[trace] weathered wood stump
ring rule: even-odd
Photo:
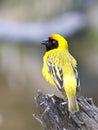
[[[79,113],[71,114],[68,112],[67,101],[65,105],[61,105],[63,101],[64,102],[65,102],[64,99],[61,98],[56,96],[56,95],[51,96],[47,94],[43,94],[43,93],[39,91],[37,96],[36,99],[37,106],[41,114],[41,117],[38,116],[34,114],[33,115],[37,121],[41,124],[44,130],[98,130],[98,109],[94,104],[92,99],[90,98],[86,98],[82,97],[78,98],[78,101],[80,109]]]

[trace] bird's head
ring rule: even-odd
[[[53,34],[49,36],[48,40],[43,41],[42,44],[46,46],[46,50],[48,51],[54,49],[64,49],[68,50],[68,46],[67,42],[65,38],[58,34]]]

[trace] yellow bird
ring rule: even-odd
[[[42,42],[42,44],[46,46],[46,52],[43,58],[43,64],[42,73],[46,80],[53,86],[57,87],[61,92],[66,94],[68,101],[68,109],[70,113],[74,113],[79,111],[79,108],[76,95],[77,93],[77,89],[79,86],[79,82],[77,69],[77,63],[73,56],[69,53],[68,46],[66,39],[64,39],[61,35],[57,34],[53,34],[49,36],[48,40]]]

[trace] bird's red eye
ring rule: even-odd
[[[52,43],[55,44],[58,42],[54,40],[53,39]]]

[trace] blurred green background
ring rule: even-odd
[[[3,130],[37,130],[42,129],[41,127],[32,116],[33,112],[38,114],[38,112],[34,99],[37,95],[37,90],[39,89],[45,93],[53,93],[59,96],[61,96],[60,92],[59,92],[48,84],[43,78],[41,73],[42,63],[42,59],[45,49],[40,44],[41,41],[37,42],[31,42],[26,40],[22,41],[7,40],[7,34],[2,40],[2,32],[0,27],[0,86],[0,129]],[[64,35],[67,39],[69,43],[69,48],[72,55],[77,59],[78,63],[78,69],[81,82],[82,95],[86,97],[93,97],[95,103],[98,107],[98,48],[98,1],[96,0],[56,0],[16,0],[0,0],[0,24],[4,22],[17,22],[22,24],[27,23],[25,24],[36,22],[40,23],[44,20],[49,21],[50,19],[60,15],[64,13],[74,12],[83,13],[84,17],[85,28],[82,29],[78,32],[72,35],[68,34],[68,36]],[[41,34],[39,32],[38,36],[39,38]],[[35,27],[35,32],[37,30]],[[61,22],[60,24],[62,24],[62,20]],[[65,21],[66,24],[66,18]]]

